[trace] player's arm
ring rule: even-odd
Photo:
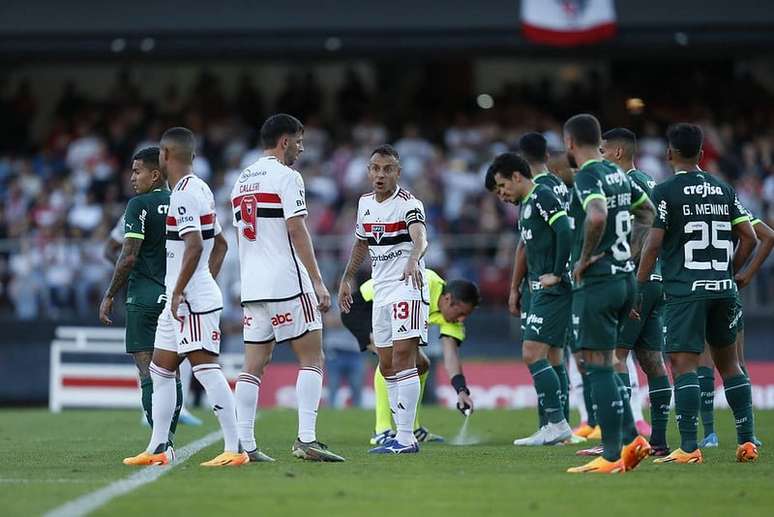
[[[213,278],[217,278],[218,275],[222,267],[223,262],[228,249],[228,244],[222,232],[215,235],[213,248],[209,260],[209,269]]]
[[[519,318],[521,310],[520,303],[520,293],[519,288],[523,280],[527,273],[527,262],[525,246],[523,240],[519,239],[516,250],[508,304],[511,314]]]
[[[426,252],[427,246],[426,228],[423,222],[418,221],[418,224],[409,224],[408,231],[413,243],[413,247],[403,273],[401,280],[408,282],[410,279],[416,289],[421,288],[423,283],[423,273],[419,268],[419,262]]]
[[[555,235],[556,248],[555,253],[555,260],[551,272],[541,275],[539,280],[543,288],[547,288],[559,284],[566,270],[571,251],[572,234],[566,211],[562,209],[561,203],[554,195],[546,197],[545,201],[540,201],[541,206],[545,208],[539,211],[544,214],[545,220],[551,230]]]
[[[115,296],[126,283],[131,272],[135,264],[143,241],[142,238],[127,235],[121,248],[121,252],[116,263],[111,282],[101,301],[99,312],[100,321],[106,325],[111,325],[112,321],[110,317]]]
[[[744,271],[737,274],[736,279],[739,288],[743,288],[748,285],[761,266],[766,260],[774,247],[774,230],[761,220],[756,219],[751,222],[754,231],[759,243],[750,262]]]
[[[350,256],[339,286],[339,303],[343,312],[349,313],[353,302],[352,296],[353,284],[356,274],[362,263],[368,255],[368,245],[367,241],[357,236],[353,245]]]
[[[601,241],[606,227],[607,211],[605,196],[597,195],[593,195],[585,199],[583,204],[586,212],[584,227],[580,230],[584,232],[584,241],[580,257],[574,269],[573,274],[576,283],[581,283],[582,276],[586,269],[602,256],[601,254],[595,256],[593,253]]]
[[[653,227],[649,231],[642,250],[639,266],[637,273],[637,281],[641,284],[648,281],[653,270],[658,257],[662,249],[665,230],[662,228]]]
[[[637,262],[641,253],[645,239],[649,230],[653,224],[655,216],[655,209],[653,204],[646,194],[637,184],[632,182],[632,195],[637,197],[630,207],[630,211],[633,215],[634,219],[630,241],[631,252],[633,259]]]
[[[311,238],[305,223],[305,216],[297,216],[287,219],[287,226],[290,239],[298,257],[309,273],[318,301],[318,306],[321,312],[325,312],[330,308],[331,302],[331,297],[324,283],[317,263]]]
[[[733,224],[732,231],[734,235],[738,238],[738,244],[734,255],[733,262],[734,271],[740,271],[751,255],[756,245],[757,241],[756,234],[750,222],[749,218],[746,220]]]
[[[178,316],[178,309],[184,298],[185,287],[186,288],[196,269],[203,252],[203,242],[201,234],[199,230],[185,232],[181,237],[184,242],[184,250],[180,272],[172,293],[171,310],[173,317],[179,321],[183,321],[183,318]]]
[[[461,360],[459,354],[459,342],[452,337],[443,335],[440,338],[442,346],[444,366],[452,384],[458,396],[457,408],[463,413],[467,410],[473,411],[474,407],[472,399],[470,397],[470,392],[466,384],[466,380],[463,373]]]

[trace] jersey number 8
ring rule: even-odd
[[[257,234],[257,198],[253,195],[243,197],[240,203],[240,209],[241,219],[243,223],[242,234],[249,241],[255,241]]]
[[[631,256],[631,249],[628,240],[631,229],[631,214],[627,211],[619,211],[615,217],[615,232],[617,237],[611,249],[614,260],[621,261],[628,260]]]

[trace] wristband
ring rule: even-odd
[[[470,395],[470,392],[466,385],[466,381],[464,375],[458,374],[451,378],[451,384],[454,388],[457,393],[464,392],[468,395]]]

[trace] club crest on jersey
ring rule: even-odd
[[[524,213],[523,215],[524,219],[529,219],[531,215],[532,211],[532,206],[529,204],[527,204],[524,208]]]
[[[379,243],[385,231],[385,226],[383,225],[372,225],[372,227],[371,232],[373,236],[377,243]]]

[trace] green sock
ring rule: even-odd
[[[623,443],[627,444],[633,441],[639,434],[636,427],[630,403],[631,391],[630,378],[628,373],[617,373],[616,380],[621,396],[623,413],[622,426],[622,435]]]
[[[701,406],[701,416],[704,433],[704,437],[715,432],[714,427],[714,409],[715,387],[714,369],[707,367],[699,367],[697,371],[698,375],[698,380],[700,388]]]
[[[180,413],[182,409],[183,396],[182,385],[181,379],[177,378],[176,381],[176,403],[172,419],[170,425],[168,442],[171,447],[174,443],[175,435]]]
[[[679,376],[675,379],[674,388],[676,418],[681,438],[681,449],[685,452],[690,453],[698,448],[697,441],[698,419],[699,408],[701,400],[698,376],[696,372],[689,372]]]
[[[560,400],[560,387],[559,380],[555,371],[547,359],[541,359],[527,366],[533,378],[533,382],[538,395],[538,404],[543,406],[545,416],[548,422],[553,423],[560,423],[564,418],[564,416]]]
[[[388,430],[392,429],[392,416],[386,382],[379,369],[378,364],[375,369],[374,376],[375,408],[376,419],[375,426],[375,433],[378,434]]]
[[[653,445],[662,446],[666,447],[667,443],[666,438],[666,430],[669,416],[672,391],[669,380],[667,376],[661,376],[649,379],[649,390],[650,408],[652,431],[650,442]]]
[[[152,380],[150,377],[141,379],[140,385],[141,389],[141,401],[146,420],[151,427],[153,426],[152,419],[152,402],[153,384]]]
[[[553,368],[556,373],[559,380],[560,390],[560,401],[562,406],[564,419],[569,423],[569,379],[564,364],[554,365]]]
[[[583,392],[584,403],[588,417],[587,418],[587,424],[592,427],[596,427],[598,425],[597,420],[596,407],[595,409],[592,393],[591,383],[588,377],[588,371],[584,374],[582,374]]]
[[[587,365],[588,375],[592,390],[592,394],[597,410],[597,418],[602,431],[603,457],[609,461],[617,461],[620,457],[622,443],[623,403],[621,399],[621,391],[617,382],[615,373],[612,367],[596,365]]]
[[[754,434],[754,422],[751,387],[748,377],[742,374],[723,380],[726,398],[731,409],[734,415],[736,426],[738,443],[741,444],[752,441]]]
[[[420,412],[419,410],[422,404],[426,382],[429,372],[429,371],[424,373],[419,376],[420,382],[420,389],[419,402],[417,405],[416,413],[414,423],[414,430],[419,429],[421,426],[419,416]]]

